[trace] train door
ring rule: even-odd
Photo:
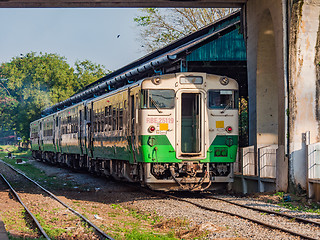
[[[178,157],[205,157],[205,146],[204,117],[205,111],[204,96],[200,91],[194,92],[186,91],[178,93],[178,124],[177,128],[178,132],[178,137],[177,141],[179,146],[181,146],[177,150]]]
[[[85,143],[86,147],[86,151],[89,157],[92,157],[93,143],[92,129],[93,119],[93,103],[90,104],[90,105],[86,107],[86,138]]]
[[[52,140],[53,148],[55,153],[59,151],[58,150],[56,144],[56,136],[57,132],[56,127],[57,129],[56,124],[56,120],[57,122],[56,117],[55,115],[51,118],[53,118],[52,135]]]
[[[40,120],[40,132],[39,130],[40,134],[39,142],[40,150],[44,151],[43,150],[43,127],[42,120]]]
[[[136,119],[135,102],[135,98],[134,94],[130,94],[130,121],[131,119],[130,127],[131,131],[130,132],[131,142],[131,146],[133,157],[134,162],[136,162],[136,156],[135,142],[135,133],[136,129],[135,125]]]
[[[129,143],[131,151],[132,151],[133,161],[136,162],[137,155],[138,142],[139,140],[137,135],[138,133],[137,125],[138,123],[138,105],[139,103],[136,91],[131,91],[131,89],[130,88],[129,97],[129,112],[130,118],[129,116],[130,126]]]
[[[85,147],[84,132],[83,124],[84,122],[84,114],[82,109],[80,110],[79,111],[78,126],[79,126],[78,133],[79,133],[78,137],[80,148],[81,155],[82,155],[86,152],[84,151]]]
[[[41,129],[40,127],[41,119],[38,123],[38,124],[37,128],[38,127],[37,131],[38,129],[37,133],[38,131],[38,136],[37,140],[38,144],[38,149],[41,150],[40,143],[41,135],[41,131],[40,133]]]
[[[55,117],[55,138],[54,138],[55,140],[56,152],[60,152],[61,150],[60,146],[61,130],[60,132],[61,128],[61,117],[57,114]]]

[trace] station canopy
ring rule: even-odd
[[[109,74],[86,87],[80,92],[66,100],[46,109],[42,112],[43,116],[48,115],[85,100],[96,97],[147,77],[164,74],[180,72],[203,72],[231,77],[238,81],[240,90],[240,97],[247,97],[247,76],[246,53],[246,47],[241,22],[242,15],[240,10],[239,10],[208,25],[193,33],[175,41],[170,44],[143,57]]]

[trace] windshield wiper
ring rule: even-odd
[[[159,113],[163,113],[162,112],[159,107],[157,103],[150,97],[150,99],[153,104]]]
[[[221,112],[222,113],[223,113],[228,109],[229,109],[232,104],[233,101],[231,99],[230,101],[226,106]]]

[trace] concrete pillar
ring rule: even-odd
[[[289,80],[289,134],[289,156],[290,186],[294,189],[307,189],[306,176],[307,172],[306,165],[306,148],[303,142],[303,134],[310,130],[310,143],[320,142],[320,106],[319,61],[320,61],[319,52],[320,39],[319,34],[320,0],[303,0],[294,2],[291,11],[290,36],[290,56],[289,71],[290,75]]]
[[[266,145],[277,145],[278,141],[278,80],[279,78],[275,70],[277,65],[276,62],[275,39],[275,34],[271,14],[269,9],[265,9],[260,18],[258,35],[257,54],[256,88],[256,100],[257,108],[256,112],[257,132],[257,146]]]
[[[267,145],[278,144],[277,159],[277,190],[287,191],[288,178],[288,162],[285,157],[286,145],[286,84],[287,80],[285,70],[287,69],[285,64],[286,54],[286,24],[283,25],[286,11],[284,1],[278,0],[248,0],[246,9],[248,22],[247,25],[247,46],[249,101],[249,144],[254,145],[256,149],[261,145]]]

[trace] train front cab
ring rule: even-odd
[[[141,150],[144,160],[144,181],[150,188],[158,190],[196,190],[212,189],[233,181],[233,172],[232,165],[236,158],[238,139],[237,81],[219,76],[200,73],[181,73],[179,74],[166,75],[143,81],[142,85],[141,112]]]

